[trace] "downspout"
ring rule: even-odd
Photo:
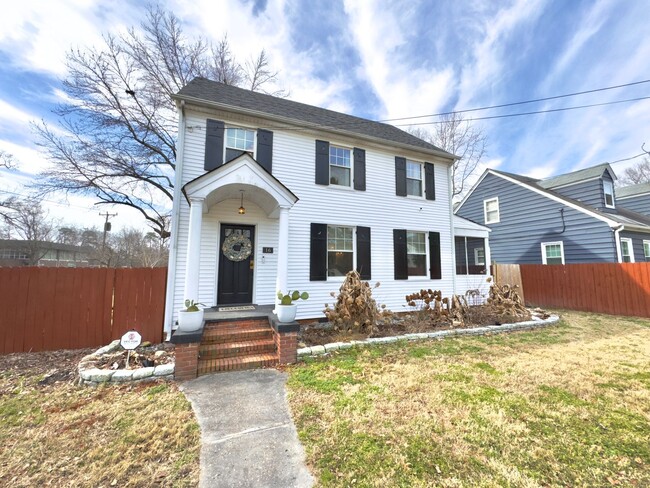
[[[449,210],[450,222],[451,244],[451,254],[452,260],[451,264],[452,274],[452,280],[453,294],[457,295],[456,270],[455,245],[455,237],[453,203],[453,175],[452,171],[453,163],[448,166],[448,178]]]
[[[618,263],[622,263],[622,258],[620,242],[620,231],[624,230],[624,225],[620,225],[618,228],[614,229],[614,234],[615,244],[617,256],[617,261]]]
[[[164,326],[165,338],[166,342],[171,339],[173,315],[175,282],[176,278],[176,267],[178,247],[178,225],[180,214],[181,189],[184,153],[185,125],[185,100],[180,101],[178,128],[177,151],[174,184],[173,202],[171,224],[171,243],[169,253],[167,282],[165,304]]]

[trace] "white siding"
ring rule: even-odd
[[[310,300],[299,302],[298,318],[321,318],[325,303],[333,303],[329,292],[337,292],[342,281],[309,282],[310,222],[353,226],[360,225],[371,228],[372,284],[378,281],[382,284],[374,293],[377,300],[397,312],[405,310],[404,295],[423,288],[441,289],[446,296],[453,293],[453,275],[455,271],[450,230],[450,202],[447,165],[416,153],[385,149],[359,141],[337,139],[325,134],[315,136],[296,130],[283,131],[276,129],[274,133],[273,162],[273,175],[300,199],[289,213],[289,261],[288,280],[289,288],[310,292]],[[277,219],[269,219],[259,209],[246,205],[247,213],[241,217],[235,212],[240,202],[232,200],[215,205],[203,218],[203,234],[201,256],[200,301],[209,305],[215,305],[215,292],[219,222],[257,224],[256,263],[254,301],[259,304],[273,303],[274,297],[276,254],[265,256],[265,263],[261,263],[261,246],[273,246],[277,252],[277,234]],[[441,242],[442,280],[416,279],[394,281],[393,256],[393,229],[402,229],[439,232]],[[315,184],[315,138],[350,147],[356,146],[366,150],[366,192]],[[430,201],[420,198],[395,196],[395,156],[403,156],[422,161],[435,162],[436,201]],[[203,174],[206,114],[187,110],[187,127],[195,127],[186,132],[182,184]],[[181,203],[178,238],[178,263],[175,287],[174,311],[182,304],[189,211],[185,198]],[[266,126],[258,121],[250,120],[250,127]],[[215,114],[210,117],[228,121],[224,116]]]

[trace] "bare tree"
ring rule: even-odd
[[[0,215],[5,226],[4,234],[11,238],[17,238],[21,240],[27,255],[28,265],[36,265],[47,253],[50,247],[49,245],[55,233],[56,223],[42,207],[38,201],[32,200],[21,200],[16,197],[3,202],[3,209]]]
[[[432,132],[421,128],[409,129],[410,133],[447,151],[459,157],[454,163],[452,168],[453,188],[452,197],[461,196],[466,189],[466,182],[475,174],[479,164],[486,154],[487,138],[482,129],[474,127],[470,122],[457,113],[452,113],[443,116],[440,123],[435,123]]]
[[[621,186],[626,186],[645,183],[650,183],[650,158],[646,157],[644,160],[631,167],[626,168],[618,180],[618,184]]]
[[[174,103],[170,97],[195,77],[205,77],[236,85],[249,84],[251,88],[257,90],[276,81],[276,74],[269,69],[264,51],[259,55],[257,64],[245,67],[239,64],[232,54],[226,37],[214,45],[202,38],[189,40],[184,36],[179,19],[159,6],[149,6],[145,21],[137,28],[132,28],[122,35],[105,34],[103,47],[71,50],[67,57],[68,76],[63,82],[64,91],[71,101],[60,106],[54,111],[60,118],[61,130],[51,128],[44,122],[34,125],[40,142],[52,164],[50,169],[43,173],[37,186],[41,194],[63,191],[97,196],[100,204],[123,205],[137,209],[158,235],[164,238],[169,235],[169,210],[172,198],[176,155],[177,116]]]
[[[3,150],[0,150],[0,168],[13,169],[16,167],[16,163],[15,159],[12,154],[9,153]]]

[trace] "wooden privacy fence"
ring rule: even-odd
[[[127,331],[133,329],[138,330],[146,341],[161,342],[162,336],[167,268],[77,268],[21,267],[17,268],[0,268],[0,353],[22,352],[93,347],[104,345],[120,337]]]
[[[495,283],[502,285],[506,284],[511,285],[519,285],[517,292],[521,298],[522,302],[525,302],[525,290],[523,284],[519,265],[515,264],[495,264],[492,268],[492,272]]]
[[[551,307],[629,316],[650,317],[650,263],[602,263],[559,265],[520,265],[521,276],[526,295],[526,305],[545,307]]]

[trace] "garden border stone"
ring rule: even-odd
[[[298,357],[313,356],[323,355],[334,350],[349,348],[355,346],[365,346],[377,344],[392,343],[400,341],[412,341],[428,339],[440,339],[451,336],[476,335],[496,334],[522,330],[530,330],[549,326],[558,322],[561,318],[557,315],[550,315],[547,319],[543,319],[536,317],[529,321],[464,329],[451,329],[426,333],[412,333],[399,336],[394,336],[375,338],[371,338],[359,341],[355,340],[348,342],[340,342],[327,344],[323,345],[299,348],[297,352]]]
[[[121,348],[120,340],[114,340],[109,344],[98,349],[94,352],[82,358],[78,366],[78,370],[79,378],[78,383],[81,385],[95,385],[110,383],[139,382],[159,379],[174,380],[175,363],[169,363],[160,365],[153,367],[145,367],[133,369],[126,369],[108,370],[96,368],[94,362],[102,355],[111,353]]]

